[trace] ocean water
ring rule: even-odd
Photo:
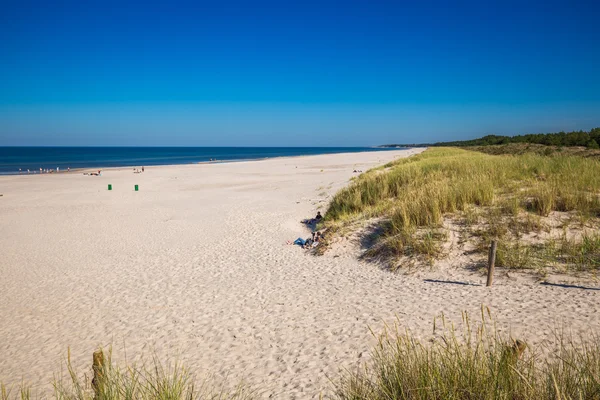
[[[230,161],[267,158],[274,157],[341,153],[371,151],[388,151],[393,149],[366,147],[361,148],[357,147],[0,147],[0,174],[18,174],[20,169],[22,173],[27,173],[28,168],[31,172],[39,173],[40,167],[44,170],[60,168],[62,170],[83,168],[136,167],[158,165],[183,164],[202,162],[214,159],[221,161]]]

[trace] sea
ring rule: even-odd
[[[226,162],[261,159],[279,157],[372,151],[388,151],[396,149],[373,147],[0,147],[0,175],[26,174],[28,170],[32,173],[39,173],[40,169],[65,171],[71,169],[122,167],[133,167],[182,164],[188,164],[211,161]]]

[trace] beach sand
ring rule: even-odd
[[[89,372],[94,349],[112,345],[115,360],[140,363],[156,355],[162,359],[180,360],[201,378],[208,376],[260,388],[264,398],[309,399],[327,393],[341,369],[352,368],[366,360],[375,341],[368,327],[379,333],[385,323],[397,322],[423,339],[431,335],[433,319],[443,313],[451,320],[459,321],[462,310],[479,317],[481,304],[488,305],[499,326],[534,345],[552,337],[554,328],[564,326],[577,332],[600,328],[600,291],[541,285],[532,280],[513,280],[499,276],[492,287],[452,283],[462,272],[426,271],[411,275],[387,273],[377,266],[357,260],[357,247],[350,241],[338,243],[337,249],[321,257],[311,256],[297,246],[286,246],[285,241],[310,236],[300,220],[325,211],[330,196],[348,183],[355,169],[365,170],[419,150],[309,156],[233,163],[150,167],[142,174],[133,174],[132,169],[104,170],[101,177],[72,174],[0,177],[0,338],[0,380],[9,384],[32,382],[34,392],[47,393],[70,348],[73,365]],[[486,277],[470,274],[470,283],[482,284]]]

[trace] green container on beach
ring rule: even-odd
[[[108,184],[108,190],[111,191],[112,189],[112,184]]]
[[[138,191],[139,189],[138,185],[136,183],[135,187],[135,191]]]

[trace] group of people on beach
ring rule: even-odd
[[[60,173],[60,167],[56,167],[56,169],[40,168],[39,171],[40,174],[47,173]],[[33,172],[29,169],[28,168],[26,174],[36,173],[36,171],[33,171]],[[19,174],[23,174],[23,172],[21,168],[19,168]],[[71,167],[67,168],[67,172],[70,172],[70,168]]]
[[[133,169],[134,173],[142,173],[146,170],[145,169],[143,165],[141,168],[141,170],[136,168]]]
[[[320,244],[324,237],[323,232],[319,231],[313,231],[310,238],[305,239],[300,237],[293,241],[287,241],[287,245],[298,245],[305,249],[311,249],[316,247]],[[322,220],[321,212],[317,212],[317,214],[314,218],[302,220],[301,222],[314,228],[318,222]]]

